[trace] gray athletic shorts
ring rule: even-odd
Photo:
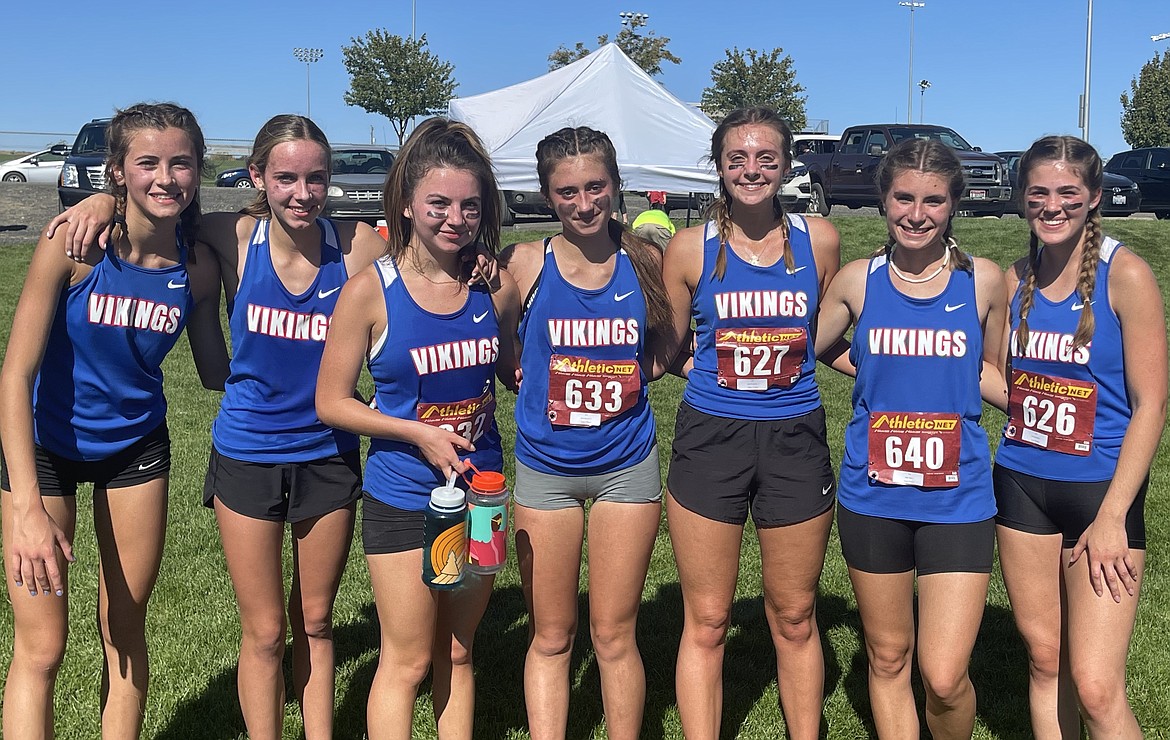
[[[653,503],[661,500],[662,488],[658,451],[656,445],[644,460],[630,467],[607,473],[582,476],[564,476],[542,473],[526,466],[517,459],[515,466],[514,499],[516,504],[538,510],[559,510],[583,505],[585,501],[592,498],[595,502],[636,503]]]

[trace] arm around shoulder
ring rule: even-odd
[[[198,241],[193,248],[194,259],[188,262],[188,272],[195,304],[188,321],[187,331],[193,357],[200,380],[204,387],[210,390],[223,391],[229,374],[229,360],[220,312],[222,287],[222,281],[219,263],[209,246]]]

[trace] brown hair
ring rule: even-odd
[[[880,162],[875,175],[875,180],[883,203],[890,192],[895,178],[904,171],[914,171],[938,176],[945,182],[952,203],[956,209],[962,197],[965,187],[965,178],[960,159],[950,147],[935,139],[915,138],[905,138],[890,149]],[[973,263],[969,256],[959,248],[953,233],[955,213],[952,209],[943,236],[943,242],[946,249],[953,250],[951,256],[956,268],[969,272],[973,271]],[[886,244],[876,250],[872,256],[890,255],[897,242],[890,231]]]
[[[489,155],[477,134],[466,124],[432,116],[418,125],[400,149],[387,178],[383,193],[383,206],[388,226],[388,242],[386,254],[397,260],[404,254],[412,236],[412,222],[404,213],[418,183],[433,169],[444,168],[467,171],[475,176],[480,186],[481,219],[472,243],[481,242],[494,255],[499,249],[501,199]],[[471,244],[464,249],[475,249]]]
[[[585,156],[597,157],[610,177],[615,194],[620,188],[621,183],[615,147],[606,133],[584,126],[563,128],[545,137],[539,142],[536,152],[538,176],[542,194],[549,196],[549,181],[552,171],[558,163],[567,158]],[[619,245],[630,258],[646,302],[647,310],[648,332],[655,334],[670,334],[673,326],[670,304],[662,278],[659,252],[653,245],[637,237],[612,217],[608,222],[608,233],[612,242]]]
[[[115,167],[124,169],[126,156],[135,132],[148,128],[161,131],[167,128],[175,128],[184,132],[189,138],[195,151],[197,175],[202,175],[205,152],[205,141],[201,130],[191,111],[174,103],[140,103],[118,111],[107,126],[106,133],[108,155],[105,167],[106,188],[114,196],[116,217],[124,217],[126,210],[127,188],[117,183],[113,173]],[[188,247],[192,247],[196,238],[201,212],[197,190],[195,196],[180,215],[180,228],[182,236]]]
[[[272,150],[279,144],[292,141],[307,140],[315,142],[323,148],[327,171],[331,162],[331,147],[323,131],[309,118],[293,114],[281,114],[271,118],[261,127],[254,140],[252,152],[247,161],[248,167],[254,167],[262,176],[267,167]],[[253,202],[241,209],[241,213],[260,219],[271,217],[271,209],[268,202],[268,193],[260,188]]]
[[[760,106],[735,109],[725,116],[712,134],[710,160],[717,168],[721,170],[726,137],[732,129],[747,125],[762,125],[771,127],[781,138],[785,167],[791,166],[792,156],[791,152],[793,136],[789,125],[771,108]],[[726,248],[733,230],[733,198],[720,177],[718,194],[707,211],[716,226],[720,239],[713,275],[717,279],[723,279],[726,267]],[[789,225],[777,191],[773,201],[774,218],[779,219],[783,242],[783,259],[790,272],[795,266],[789,238]]]
[[[1019,161],[1019,185],[1022,199],[1026,199],[1025,193],[1032,170],[1038,165],[1051,162],[1067,162],[1078,172],[1084,185],[1093,193],[1099,193],[1103,186],[1103,163],[1097,151],[1082,139],[1072,136],[1048,136],[1035,141]],[[1076,291],[1087,308],[1090,305],[1095,288],[1097,268],[1102,240],[1100,202],[1090,210],[1084,227],[1082,255],[1078,273]],[[1030,236],[1028,260],[1021,279],[1020,315],[1017,333],[1017,344],[1021,347],[1026,346],[1028,339],[1027,317],[1033,307],[1040,253],[1038,236],[1033,231]],[[1084,347],[1090,342],[1095,329],[1094,312],[1086,308],[1081,313],[1073,340],[1073,348]]]

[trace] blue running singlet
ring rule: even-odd
[[[502,472],[502,442],[495,421],[495,365],[499,349],[498,322],[489,291],[482,285],[471,286],[466,303],[454,313],[440,315],[424,310],[414,301],[391,258],[383,258],[374,263],[382,282],[387,316],[387,330],[371,349],[368,366],[374,381],[377,409],[384,414],[444,428],[468,438],[476,448],[475,453],[460,452],[460,459],[468,458],[480,470]],[[363,488],[378,501],[407,510],[423,510],[433,488],[445,482],[439,470],[429,464],[416,446],[400,441],[374,438],[370,441]]]
[[[50,452],[78,461],[98,461],[123,450],[159,426],[165,419],[166,409],[161,364],[185,327],[193,302],[186,265],[187,249],[179,238],[179,263],[169,268],[149,269],[121,261],[110,248],[82,281],[62,290],[33,392],[34,440]]]
[[[335,226],[325,218],[316,220],[322,234],[320,268],[314,281],[301,295],[294,295],[283,285],[272,264],[268,235],[269,221],[262,218],[255,226],[236,295],[228,308],[232,345],[230,372],[219,411],[212,428],[212,442],[219,453],[238,460],[263,463],[305,462],[331,456],[357,448],[357,436],[327,427],[318,420],[315,408],[315,387],[326,336],[338,295],[348,277]]]
[[[892,285],[885,255],[870,260],[863,308],[857,322],[849,356],[858,372],[853,394],[853,414],[847,428],[838,495],[840,503],[853,512],[870,516],[935,523],[968,523],[986,520],[995,514],[988,439],[980,424],[982,409],[979,382],[983,356],[983,341],[973,273],[954,269],[942,294],[926,299],[905,296]]]

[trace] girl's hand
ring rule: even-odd
[[[95,243],[99,248],[104,250],[112,232],[115,214],[113,197],[106,194],[99,194],[87,198],[54,217],[46,227],[46,237],[52,238],[57,228],[66,223],[66,255],[79,263],[84,262],[88,252]]]
[[[1083,554],[1087,554],[1090,582],[1096,594],[1102,597],[1107,586],[1115,602],[1120,603],[1122,587],[1131,598],[1136,592],[1138,569],[1130,555],[1124,521],[1106,520],[1098,517],[1087,528],[1070,552],[1068,566],[1072,566]]]
[[[14,516],[13,540],[9,558],[8,569],[17,587],[27,587],[31,596],[36,596],[40,592],[45,594],[54,593],[58,596],[64,595],[64,581],[58,565],[56,554],[58,548],[69,563],[74,561],[72,546],[64,532],[44,510],[21,514]]]
[[[429,464],[440,470],[444,479],[449,478],[453,472],[461,474],[467,470],[467,465],[459,459],[459,450],[475,451],[474,445],[462,436],[452,432],[425,424],[420,422],[413,441]]]
[[[501,286],[500,268],[495,258],[482,243],[476,242],[474,255],[467,257],[467,261],[473,261],[474,263],[471,274],[471,278],[468,282],[469,287],[480,281],[486,285],[491,293],[495,293]]]

